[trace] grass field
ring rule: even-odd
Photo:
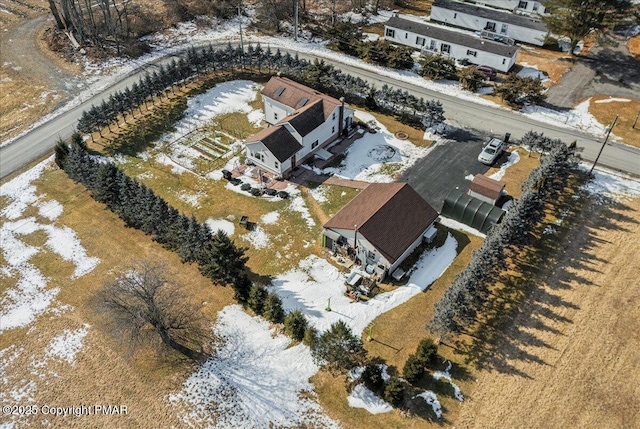
[[[589,106],[589,112],[601,123],[605,125],[610,125],[613,121],[616,115],[619,115],[618,120],[612,132],[616,136],[620,137],[624,143],[640,148],[640,117],[634,129],[633,126],[636,117],[640,112],[640,100],[630,99],[632,101],[624,102],[615,101],[604,103],[598,103],[597,100],[603,100],[611,98],[607,96],[598,96],[592,98]]]

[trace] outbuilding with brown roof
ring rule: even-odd
[[[505,188],[505,183],[495,180],[480,174],[476,174],[472,180],[468,194],[473,197],[489,203],[495,205],[502,195]]]

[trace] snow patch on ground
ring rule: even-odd
[[[308,347],[301,344],[292,346],[289,337],[273,333],[268,322],[258,317],[252,317],[243,312],[240,306],[232,305],[224,308],[219,314],[214,331],[223,341],[214,357],[210,359],[185,381],[180,392],[168,396],[171,403],[185,405],[186,412],[182,417],[187,424],[197,427],[236,428],[248,429],[254,428],[304,426],[338,428],[339,424],[325,415],[316,400],[313,384],[308,381],[318,370]]]
[[[604,196],[618,200],[623,200],[627,198],[640,198],[640,180],[625,174],[602,168],[596,168],[593,172],[595,178],[581,188],[592,194],[598,196]],[[584,169],[590,169],[584,163],[580,166]]]
[[[398,174],[410,167],[419,159],[427,155],[430,150],[426,148],[417,147],[407,140],[400,140],[390,133],[384,125],[377,121],[372,114],[355,110],[355,116],[363,122],[374,122],[380,130],[376,134],[366,133],[348,148],[343,166],[326,168],[322,171],[327,174],[331,174],[348,179],[372,182],[388,183],[394,181],[393,177],[380,171],[385,164],[401,164],[396,174]]]
[[[7,286],[0,298],[0,331],[21,327],[33,322],[38,316],[48,311],[55,297],[59,293],[59,288],[47,288],[47,280],[36,266],[29,262],[34,255],[46,250],[42,247],[31,246],[22,241],[20,237],[39,231],[44,231],[48,238],[44,245],[65,260],[75,264],[75,269],[72,278],[80,277],[93,270],[100,260],[94,257],[89,257],[73,230],[63,225],[37,223],[34,216],[23,218],[24,213],[29,206],[37,207],[40,214],[50,221],[56,220],[62,212],[62,206],[54,200],[45,201],[45,194],[36,195],[36,187],[32,182],[38,179],[43,171],[52,162],[53,156],[8,182],[0,186],[0,195],[7,200],[7,205],[0,211],[0,215],[12,221],[3,220],[0,226],[0,249],[7,264],[0,268],[0,278]]]
[[[362,383],[357,385],[356,385],[347,397],[348,405],[353,408],[363,408],[372,414],[379,414],[393,411],[393,407],[385,401],[377,396]]]
[[[264,224],[275,224],[278,220],[280,216],[280,213],[276,211],[273,211],[262,216],[260,221]]]
[[[186,202],[192,206],[196,208],[200,206],[199,204],[199,200],[206,195],[205,194],[204,192],[189,193],[189,192],[183,190],[177,194],[177,197],[181,200]]]
[[[224,219],[220,219],[209,218],[205,222],[209,227],[213,233],[219,230],[225,232],[228,236],[232,236],[235,231],[235,227],[234,223]]]
[[[541,81],[545,81],[549,79],[547,73],[539,70],[537,66],[533,65],[529,65],[526,61],[519,64],[523,67],[517,74],[518,76],[523,77],[537,78],[541,80]]]
[[[186,172],[190,172],[192,171],[171,159],[170,157],[163,153],[158,153],[155,157],[155,161],[163,165],[172,166],[172,173],[177,174],[181,174]]]
[[[448,365],[445,371],[435,371],[432,376],[435,380],[439,380],[443,379],[449,382],[454,390],[454,395],[457,400],[463,402],[464,398],[459,387],[453,382],[451,377],[450,372],[452,365],[451,361],[447,361]]]
[[[256,225],[252,231],[247,234],[241,236],[241,238],[251,243],[255,249],[259,249],[267,247],[270,243],[270,239],[268,234],[262,229],[260,225]]]
[[[515,164],[520,161],[520,157],[517,151],[513,150],[509,156],[507,162],[501,165],[499,171],[496,172],[489,176],[489,178],[499,181],[501,180],[509,167]]]
[[[560,126],[571,128],[579,129],[597,136],[602,136],[606,131],[606,127],[599,122],[593,115],[588,112],[591,98],[577,105],[573,110],[565,112],[561,112],[541,106],[526,106],[520,111],[525,115],[535,120]]]
[[[629,102],[632,100],[625,98],[617,98],[611,97],[607,99],[603,99],[594,101],[595,104],[609,103],[614,102]]]
[[[407,284],[389,292],[378,294],[368,301],[356,303],[344,295],[346,291],[345,282],[346,276],[327,261],[314,255],[308,257],[301,261],[298,268],[276,277],[272,283],[272,289],[282,298],[284,308],[289,311],[300,310],[306,315],[309,322],[321,332],[326,330],[334,323],[342,319],[350,327],[355,335],[359,336],[376,317],[398,306],[424,290],[444,272],[456,257],[457,242],[450,233],[442,247],[426,251],[416,264]],[[331,312],[325,311],[330,298]]]
[[[438,222],[443,225],[449,228],[460,231],[472,234],[482,238],[486,238],[486,234],[483,233],[478,230],[467,225],[447,217],[441,215]]]
[[[61,334],[52,339],[46,350],[46,356],[50,358],[53,357],[63,360],[70,364],[74,363],[76,354],[80,351],[84,337],[87,335],[89,325],[85,324],[83,327],[74,331],[66,330]]]
[[[438,419],[442,417],[442,407],[436,395],[433,391],[428,390],[413,397],[421,397],[427,404],[431,406],[434,413]]]
[[[310,191],[310,193],[315,200],[319,203],[323,203],[327,202],[327,198],[325,194],[326,190],[326,188],[322,186],[318,186]]]
[[[289,209],[296,212],[299,212],[310,228],[316,225],[315,220],[312,218],[308,208],[306,205],[305,201],[302,196],[298,195],[292,198],[291,203]]]

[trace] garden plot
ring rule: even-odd
[[[362,138],[356,140],[348,150],[346,158],[341,166],[326,168],[321,172],[328,174],[333,174],[339,177],[355,180],[386,183],[392,182],[394,178],[389,174],[384,172],[383,166],[396,163],[399,167],[394,174],[398,174],[411,166],[419,159],[427,155],[430,149],[415,146],[410,141],[397,139],[394,135],[390,133],[384,125],[377,121],[372,114],[355,110],[355,116],[362,121],[368,123],[375,123],[379,130],[376,134],[365,133]]]
[[[335,428],[340,426],[324,414],[313,393],[314,386],[307,380],[319,370],[313,361],[309,348],[301,344],[292,346],[289,338],[270,329],[269,323],[258,317],[252,317],[242,311],[239,305],[231,305],[220,311],[215,331],[223,341],[215,356],[209,360],[185,381],[180,392],[169,396],[169,400],[176,405],[182,405],[186,411],[181,416],[186,423],[196,427],[243,428],[289,427],[295,426]]]
[[[0,277],[6,286],[0,296],[0,332],[30,324],[39,316],[52,310],[53,302],[59,291],[59,287],[48,287],[48,280],[35,265],[29,262],[34,255],[44,252],[53,252],[64,260],[73,264],[74,268],[71,278],[78,278],[92,271],[99,262],[98,258],[88,256],[73,230],[63,225],[56,225],[55,221],[62,213],[62,207],[56,200],[47,200],[45,194],[36,195],[36,187],[32,184],[52,162],[51,157],[0,187],[0,196],[5,198],[8,204],[0,210],[0,217],[4,217],[0,231],[0,249],[3,253],[6,264],[0,268]],[[46,242],[39,246],[26,243],[23,238],[37,231],[44,232],[47,238]],[[32,207],[37,209],[38,217],[25,214],[33,212]],[[62,306],[57,306],[54,310],[63,310]]]
[[[282,299],[284,308],[289,311],[300,310],[306,315],[309,322],[321,332],[326,330],[334,323],[340,320],[345,322],[358,337],[372,321],[379,315],[386,312],[407,301],[412,297],[424,290],[444,272],[456,257],[457,242],[453,236],[449,234],[443,246],[426,252],[422,255],[410,277],[408,283],[393,291],[379,294],[369,300],[355,303],[345,295],[346,290],[345,283],[346,276],[324,259],[312,255],[301,261],[299,267],[275,278],[271,287]],[[326,310],[329,305],[332,311]]]

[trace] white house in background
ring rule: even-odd
[[[476,174],[471,182],[468,194],[470,196],[493,205],[496,205],[501,196],[505,193],[505,183],[495,180],[480,174]]]
[[[424,234],[431,236],[434,223],[439,214],[407,183],[374,183],[369,185],[327,222],[323,226],[322,245],[334,252],[344,251],[369,273],[374,273],[382,279],[386,273],[392,273],[416,248],[423,240]]]
[[[541,2],[537,1],[509,0],[470,0],[474,3],[484,5],[495,8],[510,10],[510,11],[518,13],[522,12],[527,13],[531,13],[541,15],[545,14],[545,6]]]
[[[429,24],[392,16],[385,25],[385,39],[397,44],[401,44],[415,48],[426,54],[440,54],[458,60],[466,59],[473,64],[490,66],[502,72],[508,72],[515,63],[519,47],[496,41],[482,38],[474,34],[430,23]]]
[[[342,101],[321,93],[284,77],[274,76],[267,83],[261,92],[264,106],[265,120],[269,126],[246,139],[245,143],[247,159],[260,168],[279,176],[286,177],[291,170],[314,154],[322,155],[327,152],[321,149],[334,141],[346,131],[352,127],[354,111]]]
[[[432,6],[430,20],[465,29],[482,32],[482,36],[499,40],[507,38],[522,42],[539,46],[543,45],[549,33],[545,25],[536,17],[522,15],[473,4],[449,0],[435,0]]]

